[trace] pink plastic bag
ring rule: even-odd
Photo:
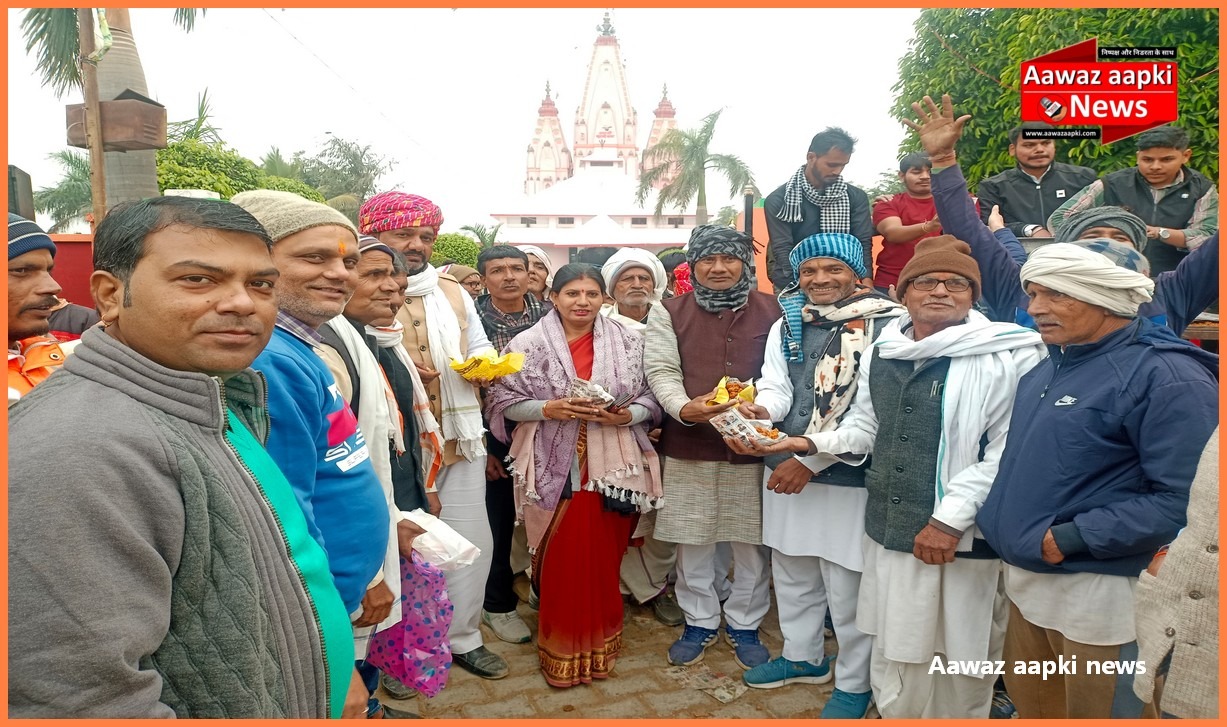
[[[371,639],[367,662],[428,697],[436,696],[445,686],[452,661],[448,632],[454,608],[447,595],[445,578],[442,570],[424,561],[415,550],[411,563],[401,556],[402,582],[401,608],[403,617],[399,624],[375,634]]]

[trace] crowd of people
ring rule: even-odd
[[[1017,168],[979,182],[980,199],[970,196],[955,150],[968,118],[925,96],[909,122],[924,150],[900,161],[904,193],[874,200],[842,179],[856,140],[838,128],[818,133],[797,173],[765,199],[771,294],[759,289],[753,239],[732,227],[697,226],[684,250],[619,249],[555,268],[543,249],[495,244],[480,251],[475,266],[429,264],[443,210],[424,196],[389,190],[364,202],[356,224],[334,209],[287,192],[257,190],[219,201],[164,196],[114,207],[94,232],[93,310],[65,303],[53,275],[56,244],[33,222],[9,215],[9,710],[12,717],[416,717],[380,699],[413,697],[411,655],[395,673],[372,662],[382,633],[426,643],[412,628],[424,514],[433,515],[478,549],[472,563],[444,571],[450,664],[491,680],[511,672],[483,638],[535,645],[544,682],[561,689],[615,677],[618,656],[641,648],[622,639],[625,603],[648,605],[663,628],[682,628],[660,663],[689,667],[724,640],[752,689],[833,683],[822,718],[908,718],[1217,716],[1218,358],[1179,335],[1218,297],[1217,191],[1187,163],[1187,135],[1168,126],[1138,136],[1138,167],[1107,174],[1055,162],[1053,140],[1010,135]],[[506,376],[467,379],[451,364],[494,353],[521,353],[523,366]],[[784,645],[774,658],[759,636],[773,593]],[[726,381],[753,384],[753,396],[729,395]],[[536,633],[518,611],[537,609]]]

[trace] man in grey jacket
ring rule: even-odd
[[[91,287],[104,327],[87,330],[71,361],[10,410],[9,561],[9,713],[11,717],[108,718],[112,717],[323,718],[362,713],[366,698],[346,704],[353,657],[348,616],[330,575],[326,555],[310,534],[289,484],[262,447],[269,428],[263,379],[248,367],[272,335],[277,306],[273,290],[278,273],[269,254],[270,240],[255,218],[230,203],[165,196],[118,207],[97,227]],[[71,436],[78,445],[65,448],[62,434]]]

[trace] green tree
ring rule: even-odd
[[[53,154],[49,157],[58,162],[65,174],[54,187],[40,189],[34,192],[35,209],[39,212],[50,213],[53,223],[49,232],[56,233],[67,223],[75,219],[81,218],[91,211],[91,195],[88,156],[81,152],[67,149]]]
[[[892,169],[880,173],[876,182],[871,187],[864,189],[871,202],[879,196],[891,196],[905,191],[905,187],[896,170]]]
[[[477,257],[481,249],[478,242],[466,235],[459,233],[445,233],[438,236],[429,262],[433,265],[439,265],[443,260],[450,259],[462,265],[475,268],[477,264]]]
[[[497,244],[497,235],[503,224],[499,223],[489,228],[485,224],[467,225],[463,226],[459,229],[470,233],[476,238],[481,248],[484,249],[491,247]]]
[[[693,199],[697,206],[696,223],[705,225],[708,219],[706,174],[711,169],[723,175],[730,184],[730,197],[738,197],[747,185],[753,185],[753,175],[744,162],[734,155],[718,154],[710,152],[710,143],[722,109],[708,115],[697,130],[669,129],[657,144],[645,150],[643,160],[644,171],[641,175],[636,197],[637,204],[643,205],[658,180],[673,177],[671,181],[659,190],[654,215],[660,217],[668,205],[683,211]]]
[[[25,11],[21,25],[27,53],[34,54],[43,83],[61,98],[71,90],[82,88],[82,76],[78,62],[79,50],[77,10],[73,8],[33,8]],[[97,64],[98,98],[109,101],[127,88],[148,97],[148,89],[139,55],[132,34],[128,8],[107,8],[106,18],[113,41],[110,49]],[[158,195],[155,152],[149,151],[105,152],[106,196],[108,206]],[[194,27],[197,13],[204,14],[205,9],[179,8],[174,13],[175,23],[188,32]]]
[[[911,48],[900,61],[892,115],[899,119],[915,119],[909,105],[927,94],[938,100],[941,93],[951,93],[957,113],[973,115],[959,143],[960,162],[969,180],[979,180],[1014,165],[1008,154],[1008,130],[1020,123],[1020,65],[1023,61],[1096,37],[1100,46],[1156,46],[1177,48],[1179,125],[1190,133],[1193,151],[1191,166],[1213,179],[1218,179],[1219,65],[1219,10],[1211,8],[1132,8],[1106,9],[1018,8],[973,9],[924,9],[917,20]],[[1058,142],[1058,159],[1089,166],[1104,173],[1135,165],[1134,148],[1129,138],[1106,146],[1094,140]],[[899,155],[919,148],[914,134],[907,134]]]
[[[740,211],[732,206],[724,206],[718,212],[715,219],[715,224],[735,228]]]
[[[301,170],[298,165],[291,161],[286,160],[278,147],[273,147],[264,156],[259,164],[261,169],[266,175],[293,179],[297,179],[301,181],[300,176]]]
[[[331,137],[320,152],[309,158],[303,150],[296,153],[291,164],[297,166],[298,172],[296,177],[317,189],[328,199],[344,195],[352,195],[362,201],[373,195],[378,179],[392,168],[392,163],[384,156],[376,154],[369,145],[362,145],[358,142]]]
[[[263,175],[259,181],[259,189],[267,189],[292,192],[312,201],[324,203],[325,199],[321,193],[305,183],[295,179],[275,176]]]

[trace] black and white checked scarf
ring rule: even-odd
[[[784,204],[777,216],[780,220],[791,223],[800,222],[802,218],[802,200],[806,199],[821,209],[821,232],[834,232],[851,233],[850,205],[846,183],[841,176],[820,191],[814,188],[805,176],[804,164],[789,181],[785,189]]]

